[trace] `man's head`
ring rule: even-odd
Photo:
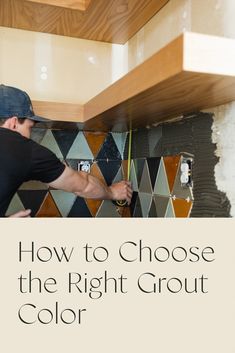
[[[14,116],[7,119],[0,119],[0,127],[3,127],[19,133],[23,136],[27,138],[30,138],[31,132],[32,127],[35,125],[35,122],[29,119],[20,119]]]
[[[3,85],[0,85],[0,126],[19,132],[22,136],[29,137],[30,135],[31,129],[36,122],[47,122],[50,120],[35,115],[33,109],[31,101],[27,93],[17,88]]]

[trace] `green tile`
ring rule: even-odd
[[[134,163],[132,159],[131,163],[130,174],[130,179],[133,191],[138,191],[138,185],[136,173]]]
[[[77,136],[67,155],[66,159],[91,159],[91,161],[94,157],[91,151],[83,132],[80,131]]]
[[[154,195],[154,200],[156,209],[157,217],[165,217],[166,212],[169,201],[169,197],[160,196],[158,195]]]
[[[148,217],[149,212],[151,204],[152,199],[152,195],[151,194],[139,192],[139,196],[141,207],[143,217]]]
[[[124,152],[127,135],[127,132],[121,133],[112,132],[112,135],[118,149],[123,160],[123,158]]]
[[[11,202],[7,210],[6,215],[7,216],[9,216],[16,213],[17,212],[25,209],[17,193],[16,193],[11,201]]]
[[[96,217],[101,218],[101,217],[116,218],[121,217],[116,206],[109,200],[104,200],[101,205],[96,215]]]
[[[76,197],[76,195],[72,193],[64,192],[66,191],[56,190],[51,190],[50,192],[60,212],[63,217],[67,217],[67,216],[71,209],[75,201]]]
[[[47,184],[43,183],[39,181],[29,181],[24,183],[20,186],[19,190],[47,190],[48,188]]]
[[[167,218],[174,218],[175,216],[174,210],[173,206],[172,201],[170,198],[169,200],[165,216]]]
[[[165,196],[170,196],[170,192],[169,188],[168,181],[166,174],[163,158],[161,158],[160,166],[158,172],[154,189],[154,194]]]
[[[150,176],[148,167],[147,162],[146,160],[144,166],[144,167],[140,183],[139,190],[140,192],[147,193],[152,193],[152,189]]]
[[[48,130],[45,135],[41,142],[41,145],[46,147],[52,151],[59,159],[63,159],[63,156],[55,139],[51,131],[49,130]]]

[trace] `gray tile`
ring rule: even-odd
[[[47,184],[43,183],[39,181],[29,181],[24,183],[20,186],[19,190],[47,190],[48,188]]]
[[[138,191],[138,185],[136,173],[133,160],[131,162],[130,175],[130,179],[133,191]]]

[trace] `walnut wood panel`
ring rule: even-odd
[[[49,5],[41,2],[53,2],[50,0],[43,0],[39,2],[34,2],[26,0],[0,0],[0,25],[3,26],[56,34],[93,40],[123,44],[126,42],[156,14],[169,0],[92,0],[85,12],[62,7]],[[68,3],[70,1],[62,1]]]
[[[76,121],[82,123],[82,128],[86,130],[101,131],[128,131],[131,121],[133,128],[144,127],[181,116],[193,112],[227,103],[235,99],[235,40],[192,33],[186,33],[177,38],[146,61],[81,107],[79,117]],[[72,110],[77,107],[73,104],[70,115],[72,117]],[[66,118],[66,108],[62,116]],[[70,120],[68,113],[66,120]]]
[[[67,8],[76,10],[85,11],[88,7],[90,3],[91,0],[51,0],[28,0],[26,1],[34,2],[42,4],[57,6]]]
[[[66,103],[54,102],[38,101],[34,100],[36,101],[32,101],[33,107],[36,114],[43,117],[54,120],[65,121],[78,122],[82,122],[84,118],[83,116],[83,112],[84,108],[83,105]]]

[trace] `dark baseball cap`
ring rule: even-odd
[[[48,122],[51,120],[35,115],[34,113],[32,105],[30,98],[27,93],[17,88],[8,86],[1,84],[0,87],[0,118],[5,119],[15,116],[22,119],[26,118],[32,120],[36,122]]]

